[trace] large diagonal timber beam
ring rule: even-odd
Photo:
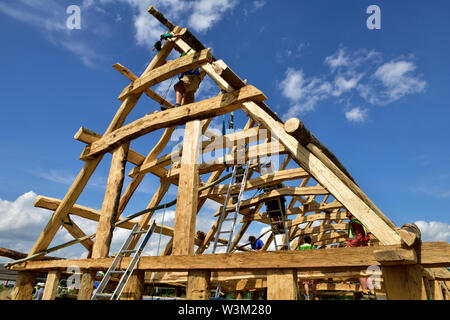
[[[262,126],[271,130],[273,135],[277,137],[282,144],[288,149],[293,159],[304,169],[308,172],[340,202],[348,209],[384,244],[398,244],[402,242],[394,224],[386,217],[378,212],[376,212],[362,199],[358,196],[356,192],[340,179],[332,169],[327,166],[318,158],[307,149],[293,136],[285,132],[284,128],[282,123],[275,120],[271,117],[255,103],[249,102],[243,104],[243,110],[251,117]]]
[[[81,159],[86,160],[94,158],[109,151],[117,146],[158,129],[181,125],[193,120],[200,120],[210,118],[228,113],[239,109],[244,102],[251,101],[261,101],[266,99],[266,96],[259,90],[254,87],[249,85],[239,90],[225,94],[220,94],[216,97],[185,105],[178,108],[171,109],[153,114],[147,115],[140,119],[135,121],[108,134],[103,135],[103,137],[85,148],[85,152]]]
[[[61,203],[40,235],[29,253],[30,256],[47,248],[53,239],[63,220],[77,200],[95,170],[102,159],[104,155],[99,155],[98,157],[86,162],[66,194]],[[118,128],[122,126],[126,118],[137,103],[140,97],[140,94],[128,96],[119,108],[107,129],[105,132],[106,135]],[[163,47],[152,60],[142,75],[145,75],[153,69],[163,64],[174,47],[174,42],[166,42]]]

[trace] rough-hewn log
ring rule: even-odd
[[[284,126],[285,131],[290,134],[294,136],[301,142],[303,146],[307,147],[306,146],[311,143],[317,146],[336,166],[354,182],[356,182],[346,169],[332,152],[326,147],[306,128],[301,120],[297,118],[292,118],[287,120]]]

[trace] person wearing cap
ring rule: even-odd
[[[248,239],[249,243],[250,242],[252,250],[258,251],[262,251],[263,245],[264,247],[264,243],[261,239],[255,240],[257,239],[253,236],[250,236]]]
[[[34,300],[42,300],[44,291],[44,283],[40,282],[37,285],[38,288],[36,292]]]

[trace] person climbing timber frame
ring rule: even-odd
[[[178,107],[185,104],[191,103],[195,101],[195,94],[199,87],[201,82],[205,76],[206,72],[199,68],[195,68],[197,69],[192,70],[182,73],[179,77],[179,81],[174,86],[176,102],[174,106]]]

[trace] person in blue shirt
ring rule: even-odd
[[[252,250],[259,251],[261,251],[264,245],[264,243],[261,239],[255,240],[257,239],[253,236],[250,236],[248,239],[248,240],[251,244],[251,246]]]

